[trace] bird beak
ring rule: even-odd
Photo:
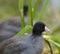
[[[50,28],[49,30],[45,25],[45,30],[46,32],[50,32]]]

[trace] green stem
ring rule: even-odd
[[[28,0],[28,5],[29,9],[28,10],[29,18],[28,19],[29,25],[33,26],[33,22],[32,13],[32,0]]]
[[[25,33],[26,33],[30,30],[32,30],[32,26],[31,26],[28,25],[24,27],[21,31],[16,34],[16,36],[20,36],[24,34]]]
[[[39,15],[38,16],[38,20],[39,22],[42,18],[45,12],[50,1],[51,0],[46,0],[45,3],[42,8]]]
[[[60,43],[56,42],[53,40],[49,39],[48,41],[49,41],[56,46],[59,51],[59,54],[60,54]]]
[[[32,11],[33,17],[32,15],[33,19],[34,19],[36,12],[36,11],[41,0],[36,0],[35,4],[34,5],[34,10]]]
[[[48,45],[50,49],[51,54],[53,54],[52,46],[51,45],[49,41],[45,39],[44,38],[45,41]]]
[[[20,13],[21,25],[22,28],[25,27],[24,16],[23,12],[23,8],[24,0],[19,0],[19,9]]]

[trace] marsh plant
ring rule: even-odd
[[[24,33],[30,33],[31,32],[33,25],[33,21],[34,21],[37,10],[37,9],[39,5],[40,0],[36,0],[34,4],[34,7],[32,7],[32,0],[29,0],[27,1],[28,5],[28,25],[25,24],[23,10],[24,0],[20,0],[18,1],[19,3],[19,9],[21,22],[21,27],[22,27],[21,31],[16,34],[18,36],[24,35]],[[60,54],[60,44],[58,43],[60,43],[58,39],[53,35],[54,31],[50,31],[52,32],[48,34],[46,33],[44,33],[43,36],[45,41],[48,45],[50,49],[51,54],[55,54],[53,53],[54,51],[53,45],[54,46],[58,49],[59,53]],[[43,17],[48,6],[50,2],[50,0],[45,0],[44,5],[43,5],[41,10],[39,10],[39,14],[37,16],[37,21],[41,21],[41,20]],[[30,32],[28,32],[29,30]]]

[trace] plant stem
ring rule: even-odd
[[[30,30],[32,30],[32,26],[31,26],[28,25],[24,27],[21,31],[16,34],[16,36],[20,36],[24,34],[25,33],[26,33]]]
[[[45,41],[48,45],[50,49],[51,54],[53,54],[52,46],[51,45],[49,41],[45,39],[44,38]]]
[[[33,26],[33,22],[32,13],[32,0],[28,0],[28,10],[29,18],[28,19],[29,25]]]
[[[24,18],[23,9],[24,0],[19,0],[19,7],[20,15],[21,23],[21,27],[24,28],[25,26]]]
[[[38,16],[38,20],[39,22],[42,18],[45,12],[50,1],[51,0],[46,0],[45,3],[42,8],[39,15]]]
[[[36,0],[35,4],[34,5],[34,10],[32,12],[33,16],[33,20],[34,19],[36,12],[36,11],[41,0]]]

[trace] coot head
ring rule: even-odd
[[[46,31],[50,31],[43,22],[38,22],[34,24],[32,32],[34,35],[41,35],[42,33],[42,32]]]

